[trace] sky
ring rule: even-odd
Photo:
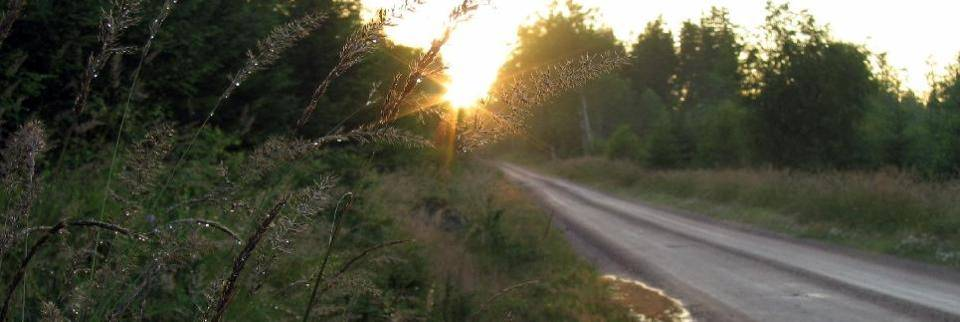
[[[955,38],[954,31],[960,30],[960,19],[954,19],[960,9],[960,1],[950,0],[879,1],[875,0],[792,0],[790,5],[795,9],[808,9],[820,23],[828,25],[835,39],[864,45],[874,53],[887,53],[889,63],[898,70],[906,87],[920,93],[929,91],[928,76],[929,72],[941,73],[947,65],[955,63],[960,52],[960,39]],[[447,96],[455,105],[467,105],[483,97],[490,85],[495,81],[499,68],[516,46],[516,31],[519,26],[529,23],[539,14],[547,11],[553,0],[482,0],[490,4],[483,5],[472,19],[459,25],[443,52],[450,79]],[[766,15],[764,0],[575,0],[586,7],[597,9],[598,22],[611,28],[623,42],[632,43],[648,22],[662,16],[670,29],[678,32],[683,21],[699,19],[711,6],[728,7],[734,23],[740,26],[744,35],[757,35]],[[387,33],[394,42],[413,47],[427,47],[442,29],[452,8],[463,0],[425,0],[414,12],[405,14]],[[362,0],[366,9],[395,7],[404,0]]]

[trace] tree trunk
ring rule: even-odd
[[[581,125],[583,133],[583,154],[586,155],[590,153],[593,142],[593,138],[590,119],[588,109],[587,100],[585,94],[581,93],[580,95],[581,101],[581,105],[582,123]]]

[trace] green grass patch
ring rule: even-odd
[[[427,261],[430,280],[427,310],[429,320],[461,321],[465,320],[580,321],[631,321],[627,309],[610,301],[610,290],[591,266],[576,255],[560,232],[555,230],[548,216],[522,191],[508,182],[494,170],[484,166],[475,165],[455,169],[452,174],[439,176],[423,176],[424,171],[406,171],[385,175],[370,195],[373,201],[369,206],[372,212],[391,213],[405,232],[416,238]]]

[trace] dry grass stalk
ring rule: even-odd
[[[212,228],[216,230],[220,231],[226,234],[238,242],[242,242],[242,240],[238,234],[225,225],[221,223],[212,220],[196,218],[190,218],[186,219],[181,219],[173,221],[168,224],[168,227],[175,225],[186,224],[193,224],[200,225],[206,228]]]
[[[378,18],[356,30],[347,40],[340,52],[338,61],[325,78],[319,85],[314,92],[309,103],[303,112],[297,123],[297,130],[302,129],[310,120],[320,101],[333,81],[341,76],[347,71],[363,61],[366,57],[383,43],[384,37],[383,31],[388,22],[386,11],[378,11]]]
[[[403,105],[414,91],[424,80],[441,72],[443,67],[440,57],[441,48],[448,42],[453,31],[459,22],[468,18],[479,6],[476,0],[465,0],[450,13],[448,23],[442,35],[432,43],[431,47],[410,66],[410,71],[405,75],[396,75],[390,89],[382,104],[378,120],[361,128],[367,129],[381,128],[400,117]]]
[[[251,167],[242,175],[245,183],[255,182],[284,164],[290,162],[303,159],[307,156],[327,148],[335,144],[345,144],[349,143],[361,145],[370,144],[383,144],[413,149],[429,148],[434,145],[422,137],[404,130],[390,127],[368,129],[362,128],[355,129],[348,132],[338,132],[309,141],[293,139],[271,138],[255,150],[251,158]]]
[[[148,130],[144,138],[134,143],[131,148],[129,157],[125,159],[126,164],[119,175],[119,183],[130,192],[129,198],[136,200],[146,196],[157,188],[159,178],[164,174],[166,167],[164,161],[174,149],[174,139],[177,132],[168,124],[162,124]]]
[[[219,297],[211,312],[211,320],[214,322],[222,321],[226,312],[236,293],[237,289],[238,280],[244,269],[248,260],[256,249],[262,239],[270,228],[274,221],[278,218],[288,202],[288,196],[282,196],[275,206],[269,211],[257,227],[255,232],[247,239],[245,246],[234,260],[232,271],[228,278],[223,282]]]
[[[589,54],[563,62],[559,64],[538,69],[530,73],[517,76],[497,87],[492,92],[491,97],[513,109],[529,110],[531,108],[539,106],[560,95],[584,85],[590,81],[595,80],[616,70],[627,64],[630,60],[624,54],[616,51],[597,54]]]
[[[6,9],[0,15],[0,47],[2,47],[4,40],[8,37],[13,25],[20,16],[23,10],[26,0],[8,0]]]
[[[41,321],[48,322],[68,322],[69,320],[65,318],[59,308],[52,302],[48,301],[44,301],[41,305]]]
[[[43,128],[38,121],[31,121],[22,126],[9,140],[2,154],[3,162],[0,166],[0,173],[2,177],[0,183],[13,199],[12,207],[3,214],[4,223],[0,230],[0,264],[5,254],[17,241],[17,233],[23,228],[24,224],[29,218],[34,203],[40,191],[37,175],[37,165],[40,157],[46,149],[46,140]]]
[[[521,133],[527,120],[534,109],[569,91],[583,86],[626,65],[630,60],[620,52],[613,51],[599,54],[589,54],[554,65],[539,69],[529,73],[516,76],[500,84],[493,89],[486,103],[498,109],[481,108],[473,117],[458,124],[458,152],[468,152],[498,141],[507,136]]]
[[[165,0],[160,9],[159,13],[151,22],[149,26],[149,36],[140,50],[140,58],[136,67],[133,72],[131,84],[129,86],[123,112],[116,136],[105,190],[110,190],[116,164],[120,148],[121,137],[124,131],[132,100],[137,87],[142,70],[147,58],[151,51],[154,40],[160,32],[163,24],[173,11],[179,0]],[[106,199],[108,194],[105,194],[103,202],[101,204],[100,213],[101,217],[105,208]]]
[[[475,315],[479,320],[482,315],[496,300],[505,295],[512,292],[534,284],[541,283],[537,278],[533,280],[525,281],[508,287],[501,290],[493,295],[485,301]]]
[[[126,124],[132,100],[144,65],[151,50],[154,40],[160,32],[163,24],[173,11],[179,0],[165,0],[160,9],[159,13],[150,24],[149,29],[149,35],[143,46],[140,50],[141,53],[139,61],[133,73],[131,83],[128,90],[123,112],[116,136],[106,183],[104,188],[107,193],[105,193],[100,206],[99,216],[102,218],[106,207],[107,198],[111,195],[110,191],[120,149],[121,140]]]
[[[274,28],[267,37],[259,41],[255,50],[247,51],[248,58],[242,68],[235,73],[230,82],[202,123],[190,140],[170,172],[169,180],[160,191],[164,192],[176,174],[185,158],[190,152],[201,134],[221,106],[243,82],[254,73],[264,70],[279,61],[283,52],[290,48],[299,41],[307,37],[327,20],[327,15],[322,13],[311,13],[291,22]]]
[[[341,197],[334,212],[334,218],[333,225],[327,245],[326,249],[321,261],[321,265],[314,280],[314,286],[304,314],[303,321],[308,321],[317,296],[319,285],[323,278],[323,275],[331,255],[334,250],[335,245],[341,226],[343,217],[352,207],[354,200],[354,195],[350,192]]]
[[[361,128],[342,133],[337,133],[322,137],[311,142],[307,147],[317,148],[324,147],[336,143],[346,143],[365,144],[378,143],[415,149],[432,147],[432,143],[417,135],[404,130],[390,127],[379,127],[377,128]]]
[[[312,13],[275,28],[263,39],[259,41],[255,49],[247,53],[248,58],[243,67],[232,76],[231,82],[222,94],[218,103],[210,114],[211,116],[216,112],[216,108],[236,90],[248,77],[273,65],[281,58],[281,54],[309,35],[318,28],[327,20],[327,15],[322,13]]]
[[[328,278],[324,279],[321,284],[325,285],[323,289],[321,289],[318,295],[319,297],[325,291],[332,287],[334,282],[342,276],[350,271],[353,266],[371,254],[377,251],[406,243],[412,242],[414,240],[398,240],[383,243],[370,247],[362,251],[350,259],[346,261],[336,273]]]
[[[21,263],[13,278],[7,287],[6,294],[2,310],[0,310],[0,321],[5,321],[9,310],[9,306],[15,292],[23,278],[30,263],[39,250],[54,236],[57,235],[65,229],[72,228],[91,228],[108,231],[129,237],[135,238],[136,240],[145,241],[146,237],[138,234],[126,228],[109,223],[92,220],[79,220],[70,222],[62,221],[51,227],[43,227],[46,232],[38,241],[36,241],[26,254]]]
[[[100,24],[99,39],[101,46],[99,51],[90,56],[80,82],[80,88],[75,100],[74,109],[78,114],[83,112],[90,94],[93,80],[99,77],[99,73],[114,54],[124,54],[133,50],[128,47],[119,46],[119,41],[124,32],[139,22],[142,8],[142,0],[112,0],[111,8],[104,11]]]
[[[326,265],[326,257],[320,270],[314,279],[314,282],[310,300],[308,304],[302,321],[309,321],[317,299],[321,297],[332,288],[350,271],[353,266],[371,254],[384,249],[411,242],[413,240],[398,240],[383,243],[366,249],[348,260],[330,277],[323,278],[323,269]],[[319,314],[323,316],[330,314]]]

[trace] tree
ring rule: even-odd
[[[727,10],[713,7],[709,15],[702,17],[699,25],[692,22],[685,22],[681,32],[679,58],[676,85],[681,101],[681,108],[688,110],[708,106],[715,106],[724,101],[738,101],[741,85],[744,77],[740,71],[740,55],[744,47],[740,42]]]
[[[912,92],[905,91],[895,69],[889,65],[885,54],[876,55],[876,68],[874,79],[878,88],[867,100],[865,113],[857,129],[858,146],[856,163],[860,166],[871,168],[883,166],[894,166],[898,168],[906,168],[907,156],[911,143],[907,135],[911,123],[920,122],[926,112],[922,104]]]
[[[645,165],[657,168],[666,168],[675,167],[683,163],[684,152],[682,147],[678,121],[677,112],[669,108],[652,90],[648,89],[640,96],[640,104],[643,108],[642,112],[646,121],[641,139],[642,150],[639,157]]]
[[[624,50],[617,42],[611,30],[607,29],[599,29],[590,24],[594,12],[568,1],[565,12],[556,8],[531,26],[521,28],[519,32],[519,45],[512,58],[501,70],[501,79],[506,79],[543,66],[548,66],[562,60],[580,56],[587,53],[595,53]],[[529,132],[538,143],[545,144],[552,154],[559,156],[571,156],[585,153],[583,145],[583,132],[576,130],[581,128],[583,117],[583,103],[586,103],[592,128],[610,128],[606,126],[596,126],[598,121],[603,122],[614,119],[607,114],[629,98],[627,86],[619,86],[624,83],[613,75],[607,77],[576,92],[563,95],[547,106],[534,110],[529,125]],[[619,88],[619,93],[611,93]]]
[[[946,110],[960,111],[960,56],[958,54],[957,63],[948,67],[945,75],[933,84],[933,90],[929,101],[932,108]]]
[[[856,150],[856,127],[862,118],[867,98],[875,89],[865,51],[860,47],[831,40],[827,31],[817,25],[812,17],[805,13],[793,14],[787,5],[775,6],[771,4],[768,8],[770,12],[765,27],[769,41],[774,46],[765,51],[766,58],[761,67],[761,92],[756,101],[759,123],[760,147],[767,161],[778,166],[818,168],[836,166],[849,167],[855,158],[851,152]]]
[[[304,1],[264,0],[260,1],[179,1],[154,41],[136,89],[127,128],[136,131],[157,122],[170,121],[185,124],[198,122],[204,118],[229,82],[226,76],[236,72],[239,62],[246,61],[246,52],[275,27],[308,13],[333,12],[320,28],[284,56],[270,69],[251,78],[240,87],[214,118],[212,125],[241,132],[250,131],[245,140],[255,141],[285,130],[303,107],[317,83],[335,63],[342,43],[360,22],[358,0],[312,0]],[[116,55],[93,83],[93,90],[85,115],[77,119],[70,107],[77,90],[77,80],[83,72],[88,54],[98,48],[97,30],[104,0],[78,0],[72,1],[38,0],[30,1],[20,20],[0,51],[0,64],[4,70],[0,77],[0,137],[29,119],[40,119],[56,133],[66,133],[77,124],[85,124],[81,129],[88,142],[113,139],[122,113],[133,70],[139,62],[139,54]],[[390,48],[371,57],[369,64],[345,74],[327,93],[339,98],[336,102],[324,101],[309,134],[324,133],[341,120],[347,107],[363,106],[374,80],[386,79],[405,66],[401,62],[410,52],[397,48]],[[141,47],[149,35],[149,25],[164,1],[144,0],[142,22],[127,31],[119,41],[122,46]]]
[[[926,176],[944,179],[957,177],[960,173],[960,57],[958,62],[948,67],[946,74],[933,84],[933,89],[928,102],[928,111],[920,121],[914,124],[906,131],[910,141],[910,146],[908,154],[908,165]]]
[[[672,102],[673,95],[672,80],[676,72],[678,60],[673,36],[671,32],[665,29],[662,17],[646,25],[644,33],[640,35],[638,41],[633,47],[631,55],[633,65],[626,71],[638,93],[643,93],[647,88],[663,99]]]
[[[751,159],[751,144],[748,122],[749,115],[747,109],[740,105],[728,102],[702,112],[704,115],[699,120],[695,129],[697,136],[696,154],[693,161],[697,166],[713,168],[726,168],[746,166]]]

